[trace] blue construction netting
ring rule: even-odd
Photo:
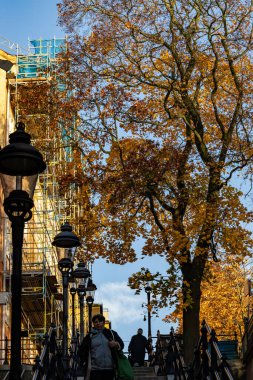
[[[51,73],[54,69],[54,66],[57,65],[57,55],[62,52],[66,51],[67,44],[66,42],[66,38],[54,39],[37,39],[29,41],[29,55],[18,55],[17,59],[18,67],[18,71],[17,78],[21,79],[28,78],[45,78],[50,77]],[[66,161],[71,161],[71,150],[70,143],[73,132],[72,128],[67,131],[65,127],[63,122],[61,126],[62,140],[65,145]],[[59,91],[65,91],[66,87],[65,84],[58,81],[58,87]],[[76,123],[73,117],[73,125]]]
[[[64,51],[66,51],[66,39],[59,39],[53,38],[55,39],[42,39],[30,40],[30,50],[33,51],[33,54],[40,55],[49,55],[49,57],[54,58],[60,53]]]
[[[51,66],[55,64],[55,59],[59,53],[66,51],[66,38],[54,39],[44,39],[30,40],[29,51],[29,55],[18,55],[17,59],[18,67],[18,71],[17,78],[26,78],[47,77],[49,74],[49,70]]]

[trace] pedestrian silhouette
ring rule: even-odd
[[[144,362],[145,354],[146,350],[148,353],[150,349],[149,343],[146,337],[142,335],[144,331],[140,328],[139,328],[136,335],[133,335],[131,339],[128,347],[129,357],[130,362],[132,366],[144,366]]]

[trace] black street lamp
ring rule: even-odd
[[[11,287],[12,297],[11,330],[11,344],[10,379],[15,380],[21,380],[21,303],[22,281],[22,251],[25,222],[29,221],[32,216],[32,209],[34,204],[32,200],[38,176],[38,174],[45,170],[46,165],[40,152],[30,144],[31,140],[31,136],[25,132],[25,124],[20,122],[16,126],[16,131],[9,136],[9,145],[5,146],[0,152],[0,173],[4,194],[4,209],[11,222],[12,230],[12,243],[13,247]]]
[[[72,226],[67,222],[61,226],[61,232],[57,234],[54,238],[52,245],[56,246],[57,251],[59,260],[67,257],[73,260],[77,247],[81,245],[79,238],[75,235],[72,230]]]
[[[145,286],[145,291],[147,295],[147,302],[148,318],[148,338],[151,338],[152,337],[151,330],[151,312],[150,297],[152,289],[149,283],[148,283],[146,287]]]
[[[63,355],[64,375],[64,379],[69,379],[69,366],[68,343],[68,289],[70,274],[72,270],[73,266],[73,258],[77,247],[80,246],[80,242],[78,238],[72,231],[72,227],[66,222],[61,228],[61,232],[55,236],[54,240],[52,245],[56,246],[59,258],[58,267],[61,272],[62,276],[63,292],[63,332],[62,347]]]
[[[79,263],[78,263],[76,268],[73,272],[73,276],[76,280],[78,284],[77,293],[79,298],[80,312],[80,340],[81,342],[84,336],[84,298],[86,294],[86,284],[87,280],[90,276],[90,272],[86,267],[85,263],[81,262]]]
[[[88,306],[88,315],[89,327],[89,331],[91,331],[92,323],[92,308],[95,296],[95,292],[97,289],[96,285],[93,283],[91,277],[88,281],[87,287],[86,290],[86,302]]]
[[[75,297],[77,290],[74,286],[70,288],[70,292],[72,299],[72,338],[74,338],[75,334]]]

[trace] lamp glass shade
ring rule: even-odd
[[[8,197],[13,190],[23,190],[27,192],[29,196],[30,199],[33,199],[34,192],[36,185],[38,177],[38,174],[37,174],[30,176],[13,176],[6,174],[0,173],[1,180],[5,199]]]
[[[84,286],[86,289],[87,282],[87,278],[75,278],[76,282],[76,285],[79,286]]]
[[[88,287],[86,291],[86,296],[88,297],[92,297],[94,300],[95,294],[95,289],[93,290],[88,290]]]
[[[90,276],[91,275],[89,270],[86,267],[85,263],[81,262],[79,263],[78,263],[76,268],[73,271],[73,276],[77,279],[88,279]]]
[[[70,258],[72,261],[74,258],[77,247],[68,248],[62,247],[56,247],[58,258],[60,261],[63,258]]]
[[[88,282],[86,290],[86,297],[92,297],[94,301],[95,293],[95,292],[97,289],[96,285],[93,283],[91,279],[89,279]]]

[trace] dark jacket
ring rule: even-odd
[[[149,344],[147,338],[140,334],[139,334],[132,336],[132,337],[128,347],[128,351],[130,352],[131,356],[131,361],[136,362],[142,362],[144,361],[145,353],[146,350],[149,350]]]
[[[78,351],[78,355],[80,360],[80,366],[84,366],[85,370],[87,369],[89,352],[90,352],[91,344],[92,333],[90,333],[86,335],[81,343]],[[120,344],[121,350],[124,348],[124,344],[122,340],[119,336],[116,331],[105,328],[104,328],[102,332],[105,337],[110,341],[114,340],[118,342]],[[114,362],[116,362],[116,354],[114,349],[111,349],[112,355]]]

